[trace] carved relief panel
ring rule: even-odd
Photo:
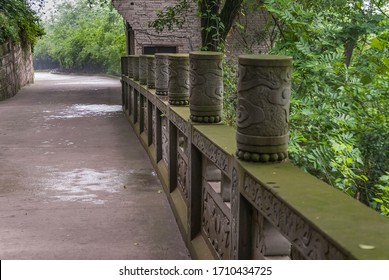
[[[162,117],[161,120],[162,139],[162,158],[166,166],[168,166],[169,162],[169,139],[169,135],[167,119],[166,117]]]
[[[189,186],[188,163],[188,140],[186,136],[179,130],[178,129],[177,142],[177,185],[187,205],[188,203],[188,191]]]
[[[203,188],[203,196],[202,219],[202,233],[216,254],[220,259],[230,259],[231,234],[230,225],[230,219],[229,217],[216,202],[212,196],[209,192],[207,188]]]
[[[293,248],[299,252],[301,258],[302,256],[306,259],[347,259],[347,257],[331,242],[325,237],[325,235],[319,232],[311,226],[309,221],[306,221],[287,205],[279,199],[271,192],[247,174],[245,174],[244,185],[242,193],[256,209],[292,243]]]

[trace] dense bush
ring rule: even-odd
[[[364,4],[358,1],[340,0],[331,2],[325,1],[314,1],[266,0],[265,5],[272,17],[272,23],[279,27],[279,37],[272,49],[272,53],[292,55],[294,61],[293,68],[293,88],[291,108],[291,123],[290,156],[295,163],[330,184],[389,216],[389,187],[387,175],[389,164],[389,58],[388,35],[389,19],[384,11],[388,9],[388,1],[364,1]]]
[[[388,15],[389,7],[388,1],[370,1],[338,0],[329,2],[322,0],[315,1],[293,0],[265,0],[263,4],[269,13],[269,27],[263,30],[263,35],[271,44],[268,53],[289,55],[293,57],[293,67],[289,151],[291,160],[300,167],[389,217],[389,39],[388,35],[389,19]],[[234,101],[236,90],[233,85],[236,81],[235,67],[229,65],[225,74],[225,122],[234,125],[235,112]]]
[[[37,44],[35,52],[35,59],[57,61],[63,70],[68,70],[90,72],[101,72],[113,74],[118,74],[120,70],[120,57],[125,54],[125,38],[124,25],[122,19],[114,9],[108,5],[89,4],[84,0],[79,0],[74,3],[65,3],[56,7],[56,11],[45,24],[46,34]]]

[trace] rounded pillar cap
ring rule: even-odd
[[[191,58],[202,59],[207,59],[211,60],[216,59],[222,59],[223,57],[223,53],[221,52],[202,51],[196,51],[194,52],[190,52],[189,54]]]
[[[292,64],[292,57],[288,56],[276,55],[240,55],[239,58],[239,64],[245,65],[258,66],[268,66],[272,67],[285,66],[291,66]]]
[[[155,57],[163,57],[164,58],[169,56],[170,55],[175,54],[173,53],[155,53]]]
[[[189,54],[171,54],[167,57],[171,60],[188,60],[189,58]]]

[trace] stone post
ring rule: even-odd
[[[169,104],[174,105],[189,105],[189,54],[172,54],[168,56],[169,73],[168,92],[169,100]]]
[[[151,89],[155,89],[155,56],[153,55],[148,55],[147,58],[147,87]]]
[[[135,81],[139,81],[139,55],[134,55],[133,58],[133,71],[134,79]]]
[[[129,55],[128,58],[128,77],[130,78],[134,78],[134,65],[135,61],[134,56],[136,55]]]
[[[141,85],[147,85],[147,55],[140,55],[139,62],[139,81]]]
[[[190,117],[192,121],[203,123],[215,123],[220,122],[222,118],[223,102],[223,70],[222,66],[223,54],[219,52],[192,52],[189,54],[190,60],[190,68],[189,72],[190,78],[189,96],[190,102]]]
[[[169,78],[168,67],[168,58],[169,54],[162,53],[158,53],[156,54],[155,55],[155,62],[156,66],[155,75],[155,82],[156,94],[159,95],[168,95],[168,82]]]
[[[128,56],[122,56],[121,59],[121,67],[122,75],[127,76],[128,76]]]
[[[291,89],[291,68],[292,58],[285,56],[263,55],[243,55],[239,57],[239,74],[238,89],[237,112],[237,131],[236,135],[237,145],[237,157],[245,161],[264,162],[281,162],[287,158],[287,153],[289,133],[289,109]]]

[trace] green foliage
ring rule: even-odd
[[[182,28],[183,24],[185,23],[186,15],[190,7],[189,0],[179,0],[176,5],[170,6],[164,10],[160,10],[156,11],[157,18],[153,21],[148,22],[148,27],[153,28],[159,33],[164,32],[165,28],[169,31],[173,31],[174,27]]]
[[[223,51],[226,38],[242,5],[243,0],[192,0],[198,6],[197,15],[201,21],[202,50],[215,51]],[[159,33],[163,32],[165,28],[169,31],[173,31],[175,27],[181,28],[185,22],[186,15],[190,9],[190,0],[177,0],[177,3],[162,10],[157,11],[157,18],[149,22],[148,26],[155,29]]]
[[[235,126],[236,122],[237,92],[237,85],[238,81],[237,72],[237,66],[224,60],[223,63],[224,82],[223,107],[223,120],[226,124],[231,126]]]
[[[382,179],[389,166],[389,64],[388,27],[389,19],[384,11],[388,9],[388,1],[364,1],[340,0],[328,2],[323,0],[318,1],[266,0],[264,5],[270,13],[278,32],[278,37],[272,49],[273,53],[291,55],[294,61],[292,82],[290,155],[293,161],[311,173],[367,204],[387,214],[388,199],[387,184],[382,186]]]
[[[388,172],[384,175],[383,175],[379,178],[379,182],[375,186],[375,192],[371,206],[381,212],[382,215],[388,218],[389,218],[389,172]]]
[[[49,58],[59,62],[63,69],[70,69],[79,71],[98,72],[105,72],[115,74],[120,73],[120,57],[125,54],[125,40],[124,25],[121,18],[114,9],[109,6],[104,5],[87,3],[83,0],[80,0],[73,4],[69,3],[65,3],[57,7],[57,14],[53,15],[50,20],[46,25],[47,33],[37,45],[35,54],[35,58],[40,59],[45,59]]]
[[[24,45],[30,44],[35,45],[37,38],[41,37],[44,33],[43,29],[40,23],[40,21],[35,12],[31,9],[26,0],[1,0],[0,13],[0,44],[10,40],[14,42],[20,42]]]

